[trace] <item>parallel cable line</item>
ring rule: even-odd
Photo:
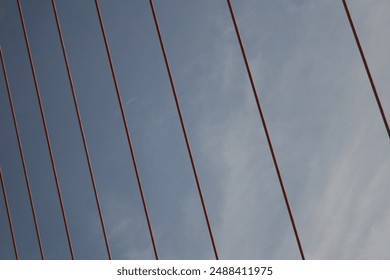
[[[83,125],[79,108],[77,98],[71,73],[68,59],[64,41],[60,24],[56,6],[55,1],[56,0],[52,0],[52,4],[59,36],[61,43],[62,51],[66,66],[67,72],[72,94],[74,104],[77,116],[80,131],[87,161],[95,198],[100,220],[104,238],[108,257],[111,261],[112,258],[106,230],[102,212],[95,179],[87,143]]]
[[[163,55],[171,86],[175,101],[184,137],[192,167],[196,183],[202,206],[208,229],[215,257],[218,261],[219,258],[217,249],[212,230],[206,207],[205,201],[203,196],[201,187],[198,175],[189,141],[179,101],[176,90],[168,59],[163,39],[159,25],[157,16],[155,10],[153,0],[150,0],[150,4],[153,15],[154,20]]]
[[[19,260],[19,258],[16,241],[15,237],[14,232],[11,214],[10,213],[9,205],[7,196],[6,189],[4,181],[3,174],[1,167],[0,168],[0,179],[2,187],[3,195],[6,208],[7,215],[10,229],[13,244],[14,252],[16,260]]]
[[[28,193],[30,206],[32,213],[36,235],[37,237],[40,253],[41,259],[44,260],[44,253],[40,235],[34,203],[28,174],[25,159],[20,136],[15,110],[12,97],[5,64],[3,53],[0,46],[0,56],[5,79],[8,97],[11,110],[12,114],[13,122],[17,139],[19,151],[21,159],[25,180]]]
[[[113,63],[109,46],[100,9],[98,2],[98,0],[95,0],[95,3],[99,19],[99,21],[102,33],[107,54],[114,83],[117,97],[125,130],[128,143],[138,184],[140,194],[147,223],[152,244],[154,252],[155,258],[157,261],[159,258],[158,253],[153,232],[146,201],[142,185],[138,167],[129,129],[125,112],[116,75]]]
[[[390,128],[381,101],[378,93],[367,61],[358,35],[351,15],[346,0],[342,0],[347,17],[350,24],[356,43],[360,53],[364,66],[371,85],[372,89],[374,95],[382,118],[388,135],[390,140]]]
[[[252,89],[263,126],[266,136],[268,144],[275,168],[280,185],[288,212],[289,216],[294,232],[297,244],[299,248],[300,254],[303,261],[305,258],[304,253],[295,223],[293,215],[283,181],[275,153],[273,147],[270,136],[267,126],[264,114],[261,106],[259,97],[256,88],[249,64],[241,37],[236,20],[231,2],[230,0],[227,0],[231,16],[239,43],[246,68]]]
[[[66,215],[62,197],[60,185],[57,172],[53,153],[47,125],[39,88],[32,56],[25,23],[22,11],[20,0],[17,0],[20,17],[23,29],[24,36],[29,58],[31,69],[33,76],[36,93],[39,105],[40,112],[44,128],[46,140],[50,156],[51,164],[53,172],[59,200],[61,208],[62,215],[67,237],[70,253],[72,260],[75,260],[72,244]]]

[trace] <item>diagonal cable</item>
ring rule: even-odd
[[[12,114],[13,122],[17,139],[19,151],[21,159],[25,180],[29,198],[30,207],[32,212],[35,230],[39,247],[41,259],[44,260],[44,255],[43,248],[40,235],[38,224],[32,193],[28,174],[22,145],[16,115],[12,97],[6,69],[3,53],[0,46],[0,54],[6,85],[9,102]]]
[[[87,143],[83,125],[79,108],[77,98],[71,73],[68,59],[64,41],[60,24],[56,6],[55,1],[56,0],[52,0],[52,4],[59,36],[61,44],[64,60],[65,60],[66,68],[70,85],[74,104],[77,116],[80,131],[84,148],[85,154],[87,160],[89,172],[93,188],[96,203],[99,215],[101,225],[106,247],[107,253],[110,260],[112,259],[110,248],[107,235],[104,221],[101,207],[97,189],[96,182],[93,170]]]
[[[202,206],[208,229],[209,234],[213,249],[215,257],[218,261],[219,258],[217,249],[211,226],[206,207],[205,201],[203,196],[201,187],[198,175],[193,156],[183,117],[173,78],[170,67],[163,39],[155,10],[153,0],[150,0],[150,4],[152,11],[155,24],[163,55],[169,78],[176,105],[184,137],[192,167],[196,183]]]
[[[256,88],[249,64],[241,37],[236,20],[231,2],[230,0],[227,0],[231,16],[239,43],[246,68],[252,89],[256,102],[257,107],[260,115],[261,120],[266,136],[268,144],[275,168],[280,185],[288,212],[290,220],[295,236],[302,260],[305,260],[304,252],[302,247],[297,229],[295,223],[294,218],[285,188],[277,160],[271,140],[271,138],[267,126],[264,114],[261,106],[259,97]]]
[[[133,146],[129,129],[126,116],[124,109],[119,87],[113,63],[109,46],[99,5],[98,0],[95,0],[95,3],[99,19],[99,21],[109,62],[110,68],[112,75],[119,105],[128,143],[138,184],[140,194],[146,219],[153,248],[155,257],[157,261],[159,258],[154,236],[152,226],[149,215],[146,201],[142,185],[138,167]]]
[[[71,239],[67,219],[63,202],[61,190],[57,172],[53,153],[47,125],[39,88],[36,74],[31,51],[30,45],[28,37],[25,23],[22,11],[22,7],[20,1],[21,0],[17,0],[18,8],[21,21],[23,29],[24,37],[28,53],[31,69],[33,76],[34,84],[38,101],[41,116],[45,133],[45,136],[48,148],[53,172],[59,200],[65,229],[66,231],[67,239],[71,257],[73,261],[75,259]]]
[[[10,229],[13,244],[14,252],[16,260],[19,260],[19,258],[16,241],[13,227],[12,218],[10,212],[7,194],[2,171],[1,166],[0,169],[0,180],[2,187],[3,195],[6,208],[7,215]]]
[[[366,71],[367,75],[369,79],[372,90],[374,95],[382,118],[385,126],[385,128],[390,139],[390,128],[381,101],[378,93],[367,61],[358,35],[351,15],[347,4],[346,0],[342,0],[347,17],[349,22],[360,54]]]

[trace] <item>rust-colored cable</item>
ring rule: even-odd
[[[352,30],[355,40],[361,56],[363,63],[373,91],[377,104],[385,126],[385,128],[390,139],[390,129],[380,98],[378,93],[369,67],[359,38],[351,15],[347,4],[346,0],[342,0],[346,14]]]
[[[121,113],[129,147],[133,163],[138,185],[146,218],[154,252],[156,260],[160,259],[159,258],[153,232],[146,201],[142,185],[137,163],[129,129],[124,109],[119,87],[110,51],[108,42],[100,9],[98,2],[98,0],[95,0],[96,7],[99,19],[101,29],[107,54],[114,83],[118,101]]]
[[[60,185],[57,172],[53,153],[47,125],[39,88],[32,56],[26,28],[21,5],[20,0],[17,0],[20,17],[23,29],[24,36],[29,58],[32,73],[37,97],[41,116],[45,133],[45,136],[50,156],[51,163],[58,195],[64,224],[65,228],[70,252],[72,260],[75,260],[72,244],[66,215],[62,197]]]
[[[293,229],[302,260],[306,259],[305,258],[304,253],[295,223],[292,211],[289,202],[286,190],[284,185],[279,167],[268,130],[264,114],[261,106],[260,101],[253,78],[245,50],[238,27],[231,2],[230,0],[227,0],[231,16],[235,29],[236,34],[238,39],[242,54],[245,64],[247,72],[255,99],[265,133],[270,151],[276,171],[277,175],[283,195]]]
[[[193,171],[195,179],[203,210],[207,225],[212,245],[215,257],[218,261],[219,258],[217,249],[212,230],[210,221],[208,215],[207,210],[200,183],[192,152],[184,121],[174,82],[169,63],[164,43],[159,25],[157,16],[155,10],[153,0],[150,0],[150,4],[155,24],[163,55],[168,74],[178,113],[182,129],[186,144]]]
[[[112,258],[109,244],[102,212],[98,194],[96,184],[95,178],[90,157],[83,125],[79,108],[77,98],[71,73],[68,59],[64,41],[60,24],[56,6],[55,1],[56,0],[52,0],[52,4],[57,26],[59,36],[61,43],[62,50],[66,66],[68,77],[70,84],[73,99],[78,121],[80,131],[87,161],[90,175],[98,211],[102,229],[106,247],[107,251],[108,257],[111,261]]]
[[[0,180],[1,182],[4,199],[9,225],[10,228],[13,245],[15,256],[16,260],[19,260],[19,258],[16,241],[15,237],[14,232],[11,214],[10,213],[9,205],[7,196],[6,189],[3,177],[3,175],[1,167],[0,168]]]
[[[14,126],[18,144],[24,175],[27,189],[29,197],[29,201],[33,217],[35,230],[37,237],[39,247],[40,251],[40,255],[42,260],[44,259],[44,255],[43,248],[40,235],[34,203],[28,174],[23,150],[17,121],[11,93],[4,59],[3,54],[1,47],[0,48],[0,54],[6,85],[9,102],[12,114]]]

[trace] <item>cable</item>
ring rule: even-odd
[[[381,115],[388,135],[390,140],[390,128],[388,122],[386,118],[386,115],[382,106],[382,104],[378,93],[372,76],[361,44],[355,27],[353,21],[352,17],[349,10],[346,0],[342,0],[345,10],[347,16],[357,45],[364,65],[366,72],[368,77],[379,109]]]
[[[160,43],[169,78],[176,105],[182,129],[186,144],[193,171],[197,187],[201,202],[208,229],[213,249],[215,257],[218,261],[219,257],[213,234],[206,207],[205,201],[203,196],[202,191],[200,184],[198,175],[193,157],[187,133],[178,98],[175,86],[168,59],[164,43],[158,21],[153,2],[153,0],[150,0],[150,4],[153,15],[154,20]]]
[[[228,4],[231,16],[239,43],[244,61],[251,85],[252,89],[263,126],[266,136],[268,144],[276,171],[283,195],[295,236],[299,249],[302,260],[306,259],[305,258],[303,250],[298,233],[295,223],[292,211],[289,203],[287,194],[282,178],[281,174],[276,157],[268,130],[265,118],[260,102],[249,64],[244,47],[238,27],[231,2],[230,0],[227,0],[227,4]]]
[[[146,200],[144,194],[140,176],[133,146],[124,109],[123,104],[115,71],[107,38],[102,17],[101,14],[98,2],[98,0],[95,0],[96,7],[99,19],[101,29],[103,37],[108,58],[113,79],[120,109],[126,134],[129,147],[138,184],[139,190],[141,197],[145,215],[147,222],[151,240],[156,260],[160,259],[159,258],[151,223],[149,216]]]
[[[6,189],[3,177],[3,175],[1,167],[0,168],[0,179],[2,187],[3,194],[6,208],[9,225],[11,233],[14,251],[15,256],[16,260],[19,260],[19,258],[16,241],[15,237],[14,232],[13,226],[12,219],[10,212],[8,200],[6,192]]]
[[[33,76],[36,93],[39,105],[40,111],[45,133],[46,140],[50,156],[51,163],[55,181],[62,214],[63,219],[67,237],[69,247],[72,260],[74,260],[74,254],[70,235],[67,220],[64,206],[59,181],[55,164],[54,157],[52,149],[45,116],[41,98],[37,79],[34,65],[33,61],[29,42],[27,33],[21,5],[20,0],[17,0],[20,17],[23,29],[24,36],[29,58],[31,69]]]
[[[17,121],[11,93],[4,59],[3,54],[1,47],[0,48],[0,54],[6,85],[8,96],[10,106],[12,113],[14,127],[17,138],[18,146],[22,163],[23,170],[26,184],[29,197],[29,201],[33,217],[35,229],[36,234],[40,251],[40,255],[42,260],[44,259],[44,255],[43,248],[40,235],[34,203],[29,179],[25,161],[24,154],[23,150]]]
[[[84,148],[89,170],[96,202],[102,229],[106,247],[109,260],[112,260],[112,258],[109,244],[103,217],[101,207],[97,190],[96,183],[93,170],[88,148],[86,138],[79,108],[75,90],[73,80],[71,73],[68,59],[64,41],[58,16],[57,9],[55,4],[55,0],[52,0],[52,4],[59,36],[61,43],[62,50],[66,66],[68,76],[75,108],[76,110],[78,122]]]

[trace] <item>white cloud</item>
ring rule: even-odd
[[[280,62],[277,48],[264,47],[264,42],[256,38],[246,38],[245,33],[274,40],[275,44],[290,32],[286,26],[285,32],[272,34],[276,25],[285,23],[281,18],[260,29],[258,21],[246,15],[244,23],[239,21],[241,31],[244,31],[244,43],[250,41],[251,66],[258,86],[273,140],[304,248],[308,258],[389,258],[388,253],[382,248],[387,227],[389,223],[384,196],[388,196],[386,189],[390,166],[388,141],[350,30],[340,3],[323,2],[305,8],[311,12],[302,14],[296,8],[285,20],[292,23],[291,29],[296,33],[280,51],[286,52]],[[284,258],[299,257],[294,238],[271,161],[241,57],[235,42],[225,38],[224,48],[220,49],[210,72],[223,74],[207,74],[224,81],[217,90],[207,81],[196,102],[208,104],[207,93],[231,98],[222,119],[216,120],[213,115],[204,111],[197,124],[200,128],[199,146],[203,147],[201,163],[205,165],[218,191],[210,192],[208,200],[215,199],[215,192],[220,195],[212,208],[216,222],[216,230],[222,256],[229,258]],[[226,26],[224,36],[233,36],[231,28]],[[215,44],[223,44],[216,40]]]

